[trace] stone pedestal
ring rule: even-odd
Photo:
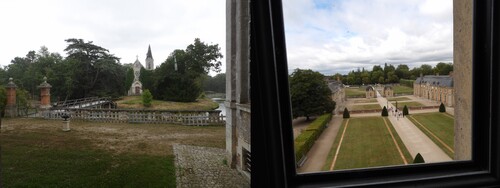
[[[63,120],[63,125],[62,130],[66,132],[71,130],[70,127],[70,120]]]

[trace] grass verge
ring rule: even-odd
[[[195,102],[174,102],[170,101],[152,100],[152,106],[145,109],[166,110],[213,110],[218,108],[219,104],[207,98],[199,99]],[[142,99],[141,96],[127,96],[122,99],[117,101],[118,108],[135,109],[143,109],[145,108],[142,103]]]
[[[334,168],[334,170],[360,168],[405,164],[386,126],[382,117],[364,117],[362,118],[350,118],[337,158]],[[322,170],[329,171],[341,139],[343,130],[346,126],[346,120],[344,119],[340,128],[339,132],[327,158],[325,165]],[[403,157],[409,162],[411,162],[411,156],[388,120],[386,120],[397,143],[403,154]]]
[[[433,141],[449,156],[453,159],[454,157],[454,117],[450,116],[443,113],[425,113],[421,114],[417,114],[409,115],[409,119],[423,132]]]
[[[381,109],[382,107],[378,104],[367,104],[363,105],[352,105],[351,109],[349,110],[372,110]]]

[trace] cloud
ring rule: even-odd
[[[419,66],[423,63],[430,64],[435,64],[440,61],[452,62],[453,52],[453,34],[452,1],[448,0],[435,1],[431,0],[427,1],[409,0],[402,1],[390,0],[346,0],[326,1],[301,0],[303,1],[283,1],[288,60],[290,71],[296,68],[312,69],[327,74],[339,73],[344,74],[352,70],[359,68],[371,69],[374,65],[378,65],[386,63],[395,64],[406,64],[411,67]]]
[[[134,61],[139,54],[139,60],[144,63],[148,45],[151,45],[156,66],[164,61],[174,49],[184,49],[197,38],[207,43],[219,44],[221,48],[221,53],[225,53],[225,1],[215,0],[188,0],[184,1],[138,0],[125,1],[119,0],[49,0],[45,1],[23,0],[0,2],[0,23],[3,28],[0,32],[0,64],[5,66],[15,57],[24,56],[31,50],[37,50],[44,45],[48,47],[50,52],[58,52],[65,56],[63,50],[67,45],[64,40],[68,38],[82,38],[108,49],[113,54],[121,58],[121,63],[129,63]]]

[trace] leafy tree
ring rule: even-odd
[[[124,67],[125,70],[126,68],[126,74],[124,84],[127,89],[128,90],[131,86],[134,81],[134,72],[132,67]]]
[[[388,116],[388,111],[385,105],[382,110],[381,116],[386,117]]]
[[[439,62],[434,68],[434,70],[433,68],[434,73],[438,73],[440,75],[448,75],[452,70],[453,72],[453,65],[454,64],[450,63]]]
[[[331,91],[328,87],[326,82],[324,81],[324,77],[321,73],[310,70],[305,70],[297,69],[290,75],[290,89],[292,106],[293,118],[305,116],[308,121],[309,117],[313,115],[319,115],[331,112],[335,108],[335,104],[330,97]]]
[[[219,93],[225,93],[226,85],[226,75],[225,73],[222,73],[218,74],[213,77],[211,77],[207,75],[203,82],[203,90],[206,91],[211,91]]]
[[[217,44],[213,45],[209,45],[201,42],[197,37],[192,45],[191,43],[185,50],[174,50],[164,63],[154,72],[154,88],[156,88],[154,96],[162,100],[169,100],[183,102],[191,102],[196,100],[200,95],[202,91],[202,84],[203,76],[207,74],[211,70],[218,72],[220,69],[221,62],[218,60],[223,57],[220,52],[220,48]]]
[[[420,153],[417,153],[416,157],[415,157],[413,162],[414,164],[421,163],[425,163],[425,161],[421,155]]]
[[[434,73],[434,72],[431,65],[425,64],[424,64],[420,66],[421,72],[424,75],[433,75]]]
[[[403,116],[409,115],[409,111],[407,105],[405,105],[403,109]]]
[[[27,114],[27,110],[31,107],[30,99],[28,91],[27,91],[23,89],[18,88],[16,91],[16,102],[19,110],[24,109]]]
[[[118,62],[120,59],[109,53],[109,50],[96,45],[91,41],[86,42],[82,39],[77,39],[71,38],[64,40],[69,43],[65,50],[68,55],[67,59],[72,60],[74,64],[72,78],[74,86],[72,90],[71,98],[80,98],[92,96],[114,96],[112,97],[120,96],[129,88],[125,86],[123,80],[125,80],[125,71]]]
[[[446,112],[446,109],[443,103],[441,103],[439,107],[439,112]]]
[[[153,97],[151,93],[148,89],[145,89],[143,92],[141,98],[142,96],[142,102],[145,107],[150,107],[152,103]]]
[[[409,79],[411,75],[410,74],[410,70],[408,66],[403,64],[401,64],[396,67],[395,74],[399,77],[397,78],[404,79]]]
[[[345,108],[343,114],[343,118],[350,118],[350,114],[347,108]]]
[[[144,89],[148,89],[152,90],[154,87],[154,70],[148,70],[143,67],[142,67],[140,71],[140,77],[139,79],[142,84],[143,88]]]
[[[5,88],[6,87],[0,86],[0,125],[1,123],[1,118],[4,117],[6,104],[7,102],[7,92]]]

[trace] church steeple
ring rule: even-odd
[[[146,69],[149,70],[153,70],[154,68],[154,60],[152,56],[150,44],[148,47],[148,50],[146,58]]]
[[[154,58],[152,56],[150,44],[148,47],[147,57],[145,58]]]

